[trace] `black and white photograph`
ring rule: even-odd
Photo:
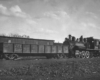
[[[0,80],[100,80],[100,0],[0,0]]]

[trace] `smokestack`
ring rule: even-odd
[[[72,37],[69,33],[68,38],[69,36],[69,40],[72,40]]]
[[[87,42],[87,40],[88,39],[84,38],[84,42]]]
[[[73,35],[72,37],[72,41],[76,41],[76,39]]]
[[[80,42],[83,42],[83,36],[80,37]]]
[[[76,40],[78,43],[80,39],[78,38]]]

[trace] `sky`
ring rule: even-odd
[[[89,37],[92,36],[95,38],[96,38],[100,39],[100,4],[100,0],[0,0],[0,34],[2,34],[9,35],[13,33],[13,34],[28,35],[32,38],[41,39],[47,39],[54,40],[57,42],[63,42],[66,36],[67,38],[69,34],[70,34],[74,36],[79,37],[82,35],[85,37]]]

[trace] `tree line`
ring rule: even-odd
[[[31,38],[27,35],[23,35],[11,33],[11,34],[8,35],[4,34],[0,34],[0,36],[8,37],[12,37],[25,38]]]

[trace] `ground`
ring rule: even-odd
[[[38,59],[40,60],[36,59],[34,59],[28,60],[30,59],[18,60],[14,60],[16,61],[10,60],[0,60],[0,80],[100,80],[100,58],[83,59],[78,59],[72,58],[70,59]]]

